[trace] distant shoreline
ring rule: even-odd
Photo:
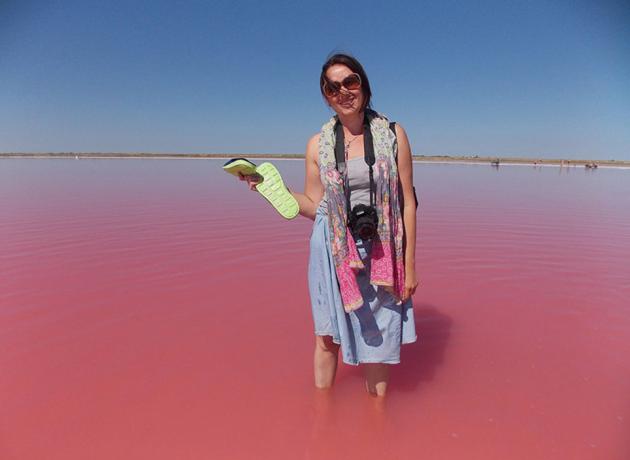
[[[304,154],[228,154],[216,153],[192,154],[118,153],[84,153],[62,152],[60,153],[0,153],[0,158],[61,159],[197,159],[225,159],[241,157],[256,159],[304,159]],[[497,165],[504,164],[538,165],[575,166],[595,167],[600,166],[630,168],[630,160],[555,159],[512,157],[466,156],[451,156],[447,155],[435,156],[413,155],[414,162],[438,163],[468,163]]]

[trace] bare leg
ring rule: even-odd
[[[385,396],[389,377],[389,364],[379,363],[366,363],[363,364],[366,381],[366,388],[369,393],[374,396]]]
[[[338,352],[340,345],[334,343],[331,336],[316,336],[315,350],[314,355],[314,366],[315,386],[318,388],[328,388],[333,385],[336,373],[338,358]]]

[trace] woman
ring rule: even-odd
[[[336,53],[325,62],[320,77],[320,90],[327,104],[337,114],[307,143],[305,189],[303,194],[290,191],[298,202],[301,215],[315,220],[310,244],[309,283],[316,338],[314,357],[315,386],[319,388],[330,388],[334,383],[340,347],[344,362],[354,365],[363,364],[367,392],[373,395],[384,396],[387,388],[389,365],[399,363],[400,345],[416,341],[416,337],[411,298],[418,284],[415,269],[416,204],[413,187],[411,150],[404,129],[396,123],[394,133],[387,119],[370,109],[371,88],[363,67],[354,57]],[[370,207],[376,210],[377,218],[354,222],[354,217]],[[248,182],[252,190],[258,180],[252,176],[240,177]]]

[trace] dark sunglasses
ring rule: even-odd
[[[344,78],[341,82],[335,82],[325,79],[323,87],[324,94],[328,97],[333,97],[337,96],[340,92],[342,87],[348,90],[358,90],[361,86],[361,79],[359,75],[355,73],[353,73]]]

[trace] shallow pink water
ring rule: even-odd
[[[393,367],[388,399],[381,405],[365,394],[360,368],[341,365],[334,390],[328,394],[312,388],[313,333],[306,279],[307,245],[311,222],[303,219],[286,223],[258,196],[220,170],[221,160],[1,160],[0,165],[0,449],[1,459],[191,459],[314,458],[463,459],[630,459],[630,170],[598,170],[415,164],[415,182],[420,196],[418,268],[422,284],[413,301],[419,342],[403,347],[402,364]],[[298,161],[276,161],[291,186],[301,188],[303,163]]]

